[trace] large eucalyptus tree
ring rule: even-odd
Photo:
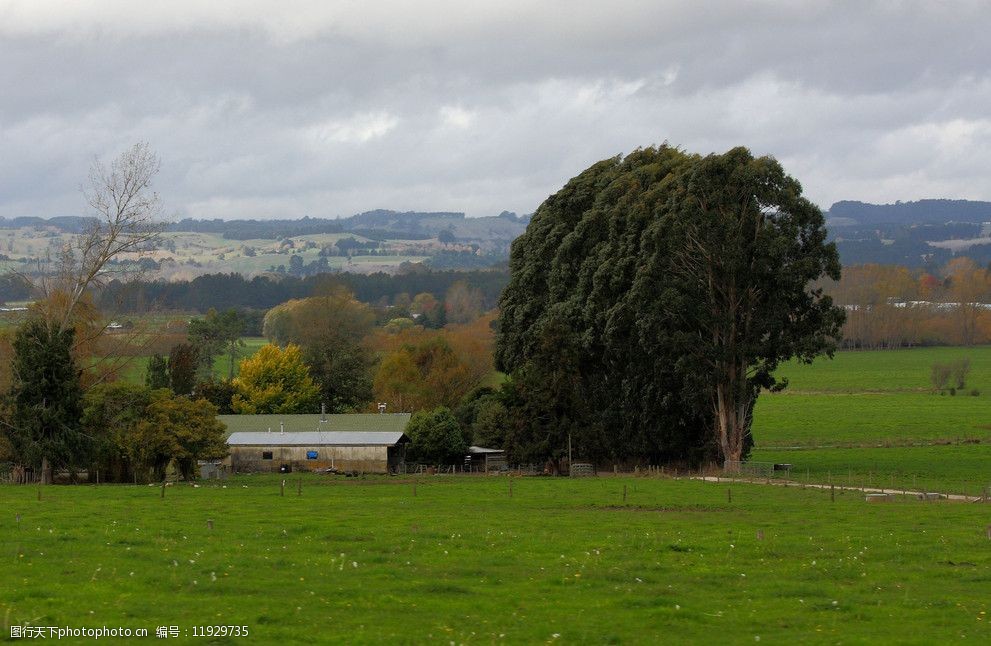
[[[540,336],[550,322],[574,331],[576,345],[574,399],[589,403],[584,420],[571,420],[586,457],[642,460],[709,459],[740,460],[749,445],[753,406],[760,389],[781,387],[772,374],[781,361],[794,356],[806,361],[832,351],[844,315],[812,283],[821,276],[839,277],[836,247],[826,242],[823,214],[801,195],[801,187],[770,157],[755,158],[743,147],[703,158],[665,145],[598,162],[540,205],[527,230],[512,246],[510,283],[503,294],[496,358],[500,369],[529,376],[561,368],[549,364]]]

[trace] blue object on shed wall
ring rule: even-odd
[[[306,455],[307,459],[317,459],[318,455],[318,451],[307,451]]]

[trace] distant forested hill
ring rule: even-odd
[[[851,201],[836,202],[827,212],[827,222],[830,236],[837,244],[844,265],[872,263],[934,268],[944,264],[955,256],[965,255],[982,264],[991,263],[991,202],[941,199],[930,199],[913,202],[898,202],[894,204],[873,204]]]
[[[943,199],[925,199],[913,202],[897,202],[893,204],[874,204],[855,201],[840,201],[833,204],[826,213],[828,217],[834,219],[839,218],[853,220],[857,225],[938,223],[953,222],[991,222],[991,202]]]
[[[187,218],[171,224],[169,230],[175,232],[191,232],[216,234],[231,240],[272,239],[327,233],[352,233],[373,239],[398,239],[419,240],[436,238],[444,232],[451,238],[466,241],[511,241],[523,232],[530,217],[505,211],[497,216],[467,218],[463,212],[400,212],[380,209],[338,219],[305,217],[296,219],[249,220],[245,219],[224,220]],[[46,219],[35,217],[0,218],[0,228],[51,227],[69,233],[80,232],[94,221],[89,217],[63,216]]]

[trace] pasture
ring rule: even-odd
[[[777,373],[790,379],[790,387],[780,394],[762,393],[755,410],[753,460],[794,464],[796,476],[808,473],[814,480],[860,485],[869,480],[882,486],[943,488],[978,495],[991,481],[991,346],[965,348],[931,348],[837,353],[833,360],[819,360],[810,365],[786,364]],[[929,379],[931,365],[967,357],[972,365],[965,393],[934,395]],[[971,389],[977,389],[978,396],[970,396]]]
[[[10,625],[149,628],[161,626],[247,625],[251,636],[214,642],[479,643],[706,643],[867,642],[929,643],[950,639],[989,640],[987,585],[991,579],[987,506],[905,500],[880,505],[865,503],[860,495],[804,489],[652,478],[606,477],[592,479],[431,476],[405,480],[304,475],[301,496],[293,474],[282,497],[278,476],[254,476],[170,488],[123,486],[44,487],[39,501],[36,487],[0,486],[0,618],[6,636]]]

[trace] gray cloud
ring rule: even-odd
[[[578,2],[274,3],[261,2],[65,3],[0,1],[0,216],[82,213],[78,187],[93,156],[110,157],[134,141],[148,141],[163,159],[158,189],[174,212],[195,217],[253,217],[338,216],[373,208],[464,210],[472,215],[531,211],[566,180],[598,159],[666,140],[698,152],[721,151],[738,144],[779,158],[823,207],[838,199],[885,201],[938,197],[991,198],[991,118],[988,114],[991,9],[983,2],[737,3]]]

